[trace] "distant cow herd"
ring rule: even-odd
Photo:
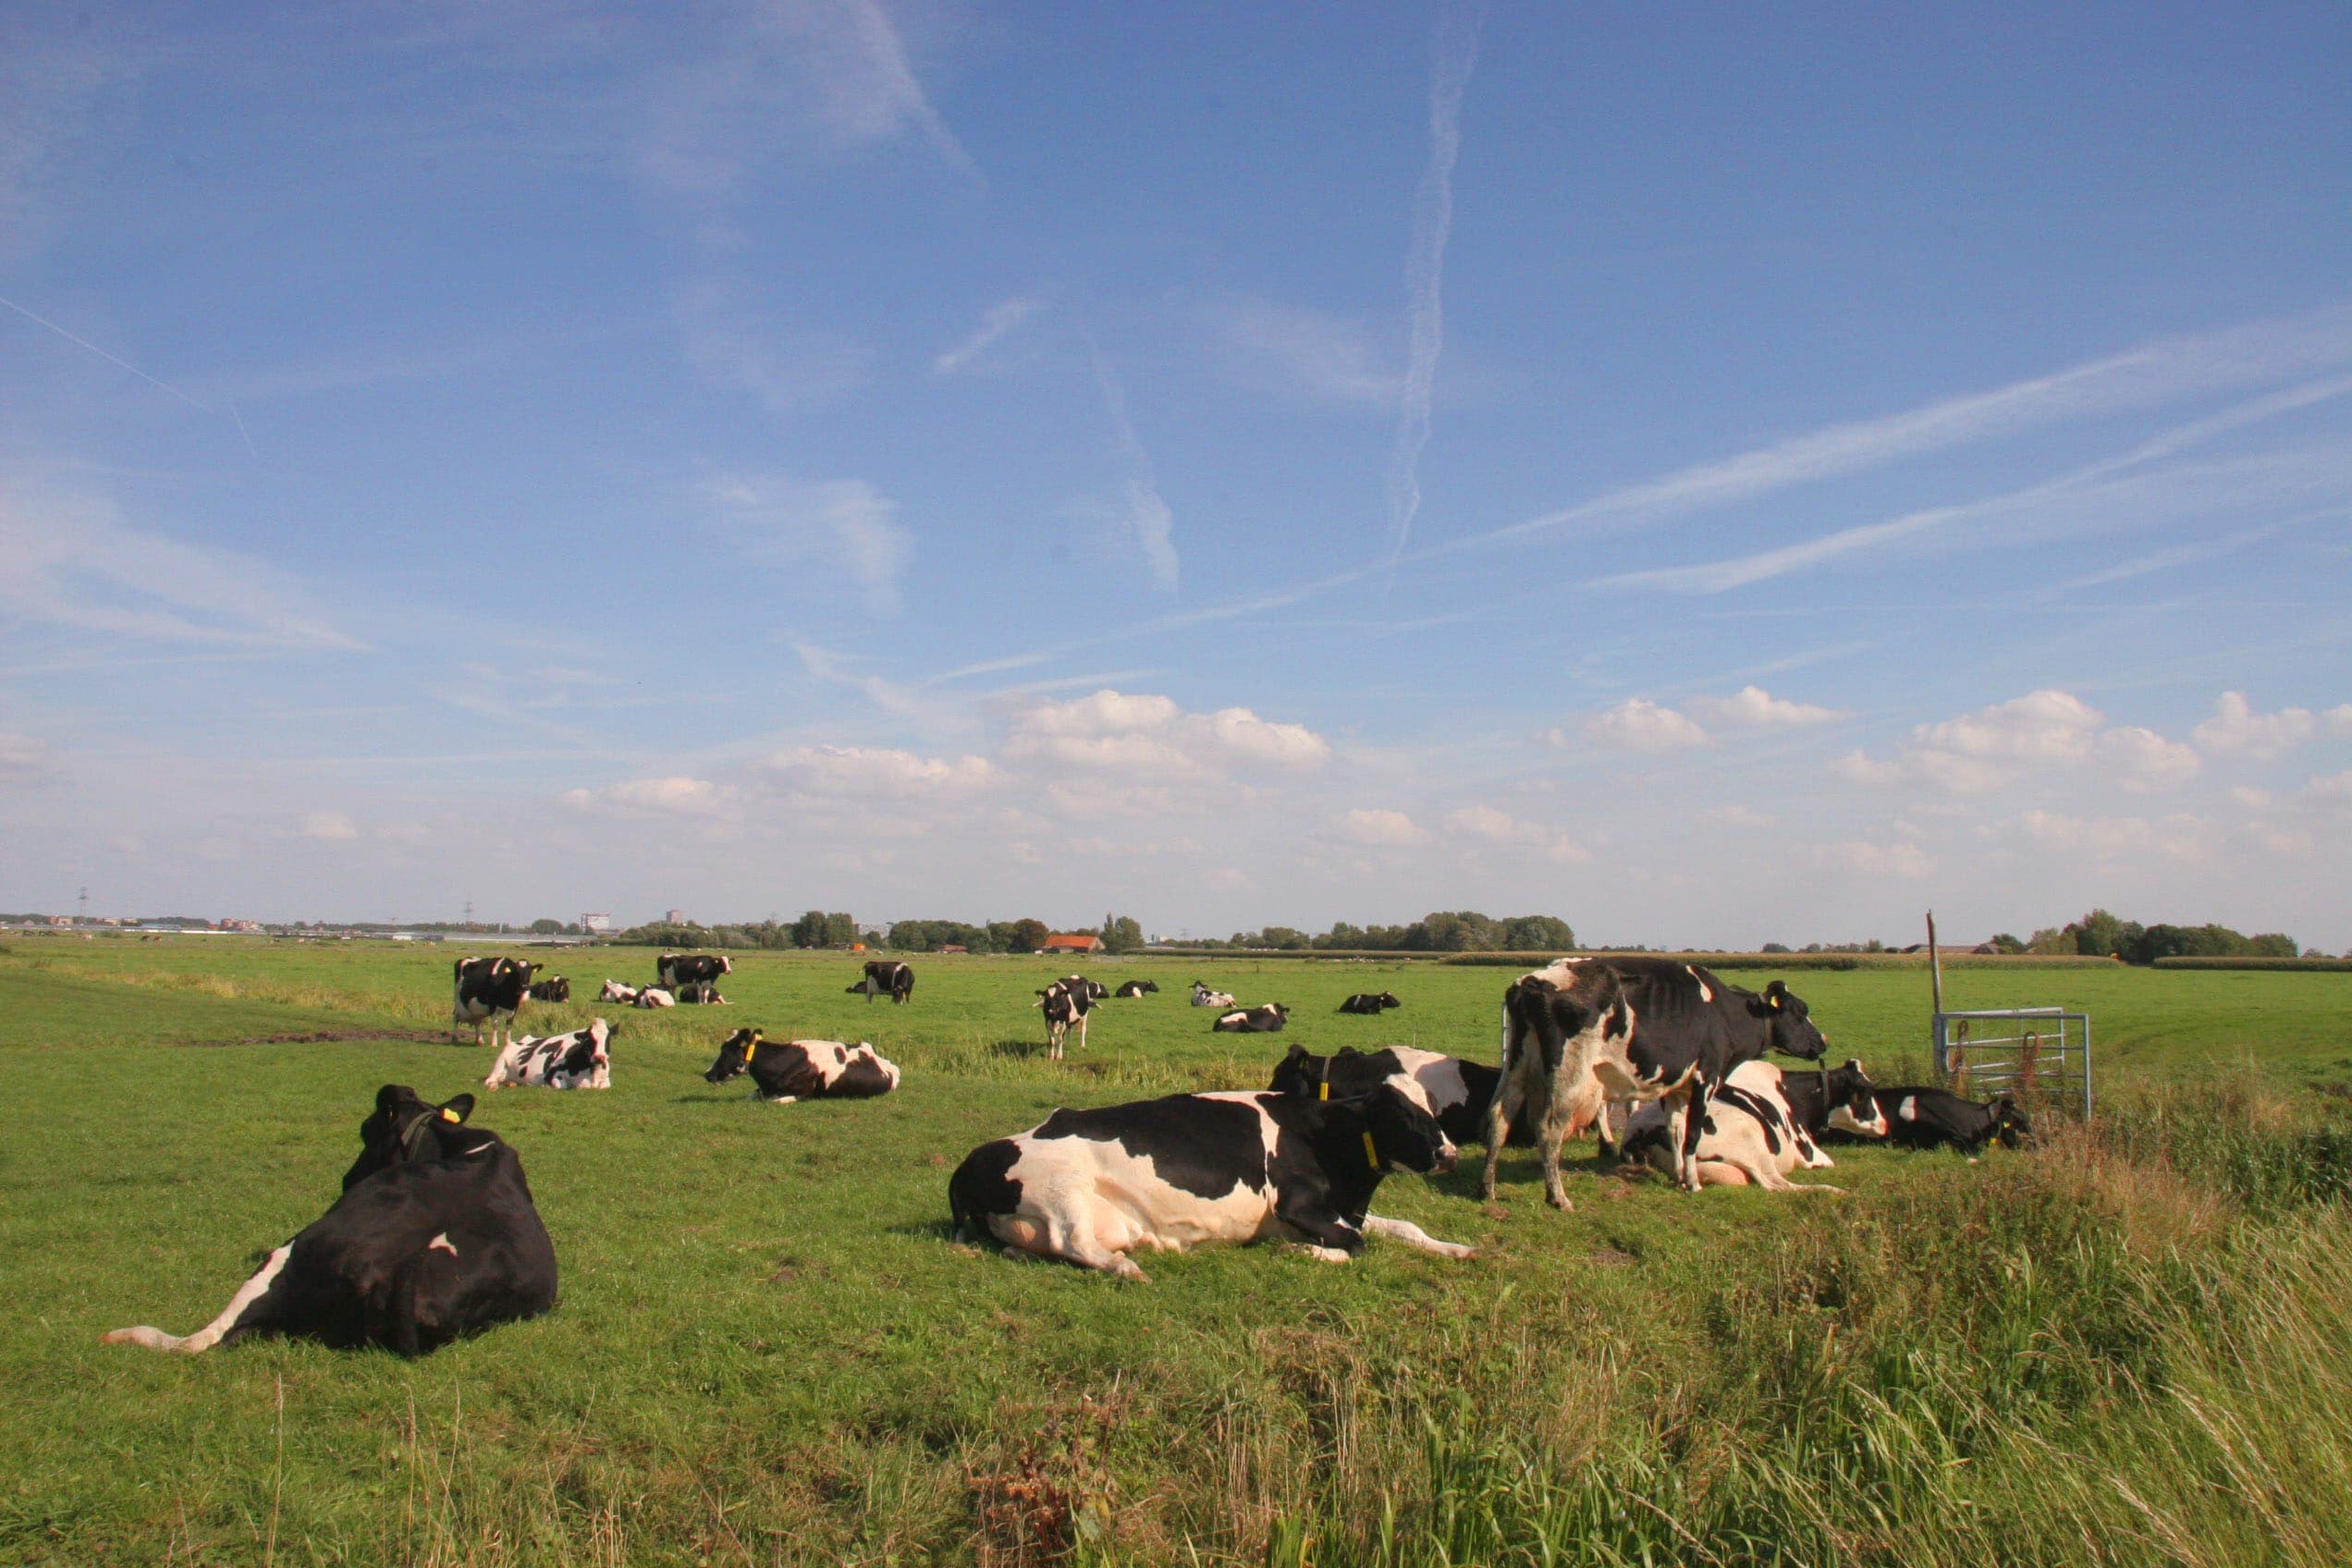
[[[1822,1194],[1840,1189],[1791,1178],[1831,1166],[1825,1145],[1879,1139],[1907,1148],[2020,1146],[2032,1135],[2025,1112],[2006,1096],[1980,1105],[1939,1087],[1876,1085],[1857,1060],[1797,1072],[1764,1060],[1769,1054],[1821,1063],[1830,1047],[1806,1004],[1777,979],[1755,991],[1670,957],[1570,957],[1517,977],[1502,992],[1500,1061],[1495,1066],[1395,1044],[1318,1056],[1293,1043],[1261,1089],[1229,1089],[1055,1113],[1034,1128],[979,1145],[952,1172],[947,1198],[956,1234],[1135,1280],[1145,1278],[1134,1253],[1280,1239],[1333,1263],[1355,1257],[1373,1235],[1450,1259],[1472,1251],[1369,1210],[1379,1185],[1394,1170],[1443,1174],[1472,1143],[1486,1148],[1476,1193],[1492,1200],[1504,1147],[1534,1147],[1547,1202],[1570,1207],[1560,1162],[1566,1139],[1590,1131],[1603,1158],[1651,1168],[1690,1193],[1716,1184]],[[269,1256],[211,1323],[183,1337],[140,1326],[104,1338],[190,1354],[253,1336],[290,1336],[417,1355],[486,1327],[543,1314],[557,1302],[556,1256],[513,1148],[471,1122],[473,1096],[429,1103],[406,1085],[386,1084],[361,1127],[361,1152],[326,1213]],[[484,1088],[610,1089],[615,1026],[605,1018],[545,1037],[515,1033],[528,1004],[568,1001],[570,979],[494,955],[454,962],[450,1037],[468,1027],[495,1051]],[[749,1026],[729,1032],[703,1077],[713,1085],[747,1077],[759,1102],[872,1098],[899,1089],[902,1072],[865,1041],[781,1039]],[[649,986],[606,979],[597,999],[640,1008],[726,1004],[717,986],[734,967],[725,955],[660,954]],[[1114,988],[1073,974],[1035,992],[1050,1060],[1085,1045],[1088,1016],[1107,1000],[1154,997],[1156,983],[1133,979]],[[1191,1005],[1214,1010],[1214,1034],[1281,1031],[1291,1010],[1280,1001],[1247,1006],[1196,979]],[[912,965],[876,959],[847,992],[906,1006],[915,990]],[[1403,1004],[1388,991],[1348,996],[1339,1013],[1376,1019]]]

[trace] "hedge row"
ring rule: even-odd
[[[2306,958],[2248,956],[2173,956],[2155,959],[2153,966],[2160,969],[2333,972],[2352,971],[2352,960],[2329,958]]]
[[[1797,952],[1788,953],[1712,952],[1636,953],[1592,952],[1582,957],[1668,957],[1721,971],[1840,971],[1926,968],[1929,962],[1926,953],[1886,953]],[[1941,960],[1945,969],[2111,968],[2118,966],[2113,958],[2069,955],[2003,955],[1947,952]],[[1540,965],[1557,955],[1543,953],[1466,953],[1443,956],[1448,963],[1497,966]]]

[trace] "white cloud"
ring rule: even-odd
[[[2192,746],[2169,741],[2154,731],[2140,727],[2118,727],[2102,731],[2095,743],[2094,760],[2116,777],[2122,788],[2134,792],[2147,792],[2174,788],[2186,783],[2202,772],[2202,759]]]
[[[1915,878],[1929,876],[1934,869],[1934,861],[1917,846],[1907,842],[1882,844],[1859,840],[1852,840],[1818,846],[1814,857],[1827,866],[1868,876],[1890,876]]]
[[[1904,783],[1934,787],[1959,795],[1983,795],[2048,771],[2087,767],[2127,792],[2147,793],[2177,788],[2197,778],[2203,766],[2195,749],[2138,726],[2108,727],[2101,712],[2066,691],[2044,689],[1948,720],[1917,725],[1891,760],[1875,759],[1857,750],[1831,764],[1832,772],[1855,785],[1878,786]]]
[[[897,607],[897,580],[911,553],[912,534],[897,521],[898,504],[865,481],[850,479],[807,484],[769,476],[731,476],[711,486],[710,496],[725,518],[760,553],[788,559],[813,560],[840,571],[863,590],[870,606],[880,612]]]
[[[1494,844],[1516,847],[1562,864],[1586,864],[1591,858],[1588,851],[1573,837],[1533,822],[1522,821],[1499,809],[1484,804],[1475,804],[1454,810],[1445,818],[1444,827],[1454,834],[1478,839]]]
[[[319,811],[307,814],[300,820],[299,830],[303,838],[330,841],[352,840],[358,837],[358,830],[348,815],[338,812]]]
[[[2191,734],[2198,747],[2208,754],[2242,755],[2260,760],[2271,760],[2309,740],[2317,728],[2314,717],[2307,708],[2288,707],[2271,714],[2257,714],[2242,692],[2226,692],[2216,702],[2214,717],[2199,724]]]
[[[2329,709],[2322,717],[2322,720],[2331,733],[2338,736],[2352,737],[2352,704],[2345,704]]]
[[[1507,842],[1518,834],[1520,826],[1509,814],[1489,806],[1476,805],[1453,811],[1446,819],[1446,826],[1452,830],[1497,842]]]
[[[1636,752],[1658,753],[1706,744],[1707,731],[1685,715],[1641,698],[1631,698],[1604,713],[1587,717],[1581,728],[1590,738]]]
[[[1313,769],[1329,759],[1329,743],[1303,725],[1265,720],[1247,708],[1234,707],[1206,714],[1187,713],[1168,696],[1104,691],[1065,702],[1041,701],[1018,711],[1012,719],[1004,751],[1008,759],[1173,778],[1220,773],[1236,768]]]
[[[1042,308],[1040,300],[1031,298],[1015,296],[994,304],[986,311],[977,327],[962,341],[935,358],[932,369],[938,375],[952,375],[984,352],[1033,319]]]
[[[728,285],[707,280],[681,292],[672,308],[684,355],[696,374],[708,385],[748,395],[772,414],[790,417],[834,401],[853,389],[864,378],[870,356],[863,345],[838,331],[784,321],[766,310],[747,304]]]
[[[0,615],[115,634],[172,641],[287,647],[357,649],[361,645],[334,628],[294,576],[264,560],[122,524],[111,504],[94,497],[59,494],[0,480]]]
[[[2175,814],[2158,821],[2138,816],[2077,816],[2038,809],[2026,812],[2016,820],[2016,828],[2037,850],[2087,857],[2094,863],[2134,863],[2152,854],[2184,862],[2202,860],[2209,852],[2207,825],[2191,814]]]
[[[879,797],[897,800],[965,796],[987,787],[998,775],[988,760],[973,754],[955,758],[925,757],[901,750],[827,746],[798,747],[774,753],[760,765],[761,775],[794,792],[822,796]]]
[[[1401,847],[1423,841],[1429,836],[1405,814],[1394,810],[1360,808],[1346,812],[1333,825],[1341,837],[1356,844],[1378,847]]]
[[[1210,311],[1209,323],[1242,371],[1255,380],[1322,401],[1355,405],[1387,405],[1400,396],[1403,379],[1372,348],[1360,324],[1317,310],[1253,300],[1227,304]]]
[[[1778,820],[1774,816],[1758,812],[1745,804],[1733,803],[1706,811],[1702,815],[1705,820],[1720,826],[1746,828],[1761,828],[1774,826]]]
[[[1106,525],[1113,541],[1132,545],[1142,557],[1157,586],[1171,594],[1180,583],[1181,561],[1172,541],[1173,514],[1158,491],[1150,459],[1130,419],[1123,386],[1107,360],[1095,356],[1095,372],[1113,428],[1117,454],[1125,471],[1115,503],[1082,502],[1076,511]]]
[[[1834,722],[1849,717],[1845,711],[1774,697],[1752,683],[1729,697],[1696,697],[1688,704],[1696,715],[1709,722],[1725,727],[1809,727]]]

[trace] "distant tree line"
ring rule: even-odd
[[[920,919],[900,920],[884,928],[860,927],[847,913],[811,910],[790,923],[769,921],[706,925],[696,923],[649,923],[617,934],[617,941],[675,948],[801,949],[841,949],[862,941],[874,948],[904,952],[937,952],[955,946],[975,954],[1024,954],[1041,951],[1053,928],[1034,917],[979,923]],[[1146,944],[1140,923],[1129,916],[1107,914],[1097,933],[1109,953],[1137,952]]]
[[[2244,934],[2222,925],[2184,925],[2159,924],[2144,925],[2099,908],[2063,926],[2038,930],[2025,941],[2004,933],[1991,939],[2005,951],[2108,956],[2143,966],[2171,957],[2239,957],[2294,958],[2304,955],[2295,937],[2284,933]]]
[[[1192,946],[1243,949],[1429,951],[1433,952],[1566,950],[1576,947],[1574,931],[1565,921],[1547,914],[1496,918],[1473,911],[1434,912],[1407,925],[1360,926],[1341,921],[1318,936],[1279,925],[1255,932],[1237,932],[1225,941],[1210,937]]]

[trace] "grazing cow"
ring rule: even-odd
[[[1196,980],[1192,990],[1192,1005],[1198,1007],[1213,1007],[1220,1009],[1230,1009],[1235,1006],[1235,998],[1231,994],[1211,990],[1203,983]]]
[[[731,971],[731,959],[724,955],[682,955],[665,953],[658,956],[656,962],[656,985],[673,992],[681,986],[697,982],[714,982]]]
[[[323,1216],[272,1253],[213,1322],[187,1337],[143,1326],[110,1331],[102,1341],[190,1354],[251,1337],[279,1336],[313,1339],[341,1349],[374,1344],[410,1357],[496,1324],[537,1316],[556,1305],[557,1260],[514,1150],[493,1133],[464,1125],[475,1104],[470,1094],[433,1106],[407,1086],[386,1084],[361,1130],[363,1152],[343,1179],[343,1194]]]
[[[476,1045],[483,1044],[484,1023],[489,1023],[491,1044],[496,1047],[512,1043],[514,1022],[529,998],[534,964],[502,957],[460,957],[453,964],[454,986],[451,1038],[454,1043],[459,1028],[470,1023],[474,1029]]]
[[[1538,1144],[1547,1200],[1553,1207],[1570,1207],[1560,1176],[1560,1148],[1564,1137],[1600,1118],[1610,1098],[1692,1104],[1696,1113],[1683,1119],[1678,1184],[1696,1192],[1698,1183],[1694,1152],[1703,1123],[1706,1098],[1738,1065],[1771,1050],[1818,1060],[1828,1047],[1803,1002],[1776,979],[1761,994],[1729,986],[1705,968],[1666,958],[1570,959],[1521,977],[1505,993],[1501,1051],[1502,1083],[1489,1109],[1490,1124],[1503,1126],[1530,1105],[1541,1112]],[[1501,1140],[1490,1137],[1480,1195],[1492,1198]]]
[[[1337,1011],[1341,1014],[1378,1015],[1385,1010],[1400,1008],[1403,1004],[1394,995],[1384,991],[1377,994],[1361,993],[1353,995],[1344,999]]]
[[[1145,1275],[1127,1255],[1137,1248],[1177,1252],[1204,1243],[1300,1240],[1317,1259],[1341,1263],[1359,1255],[1369,1233],[1452,1257],[1468,1257],[1471,1249],[1434,1240],[1410,1223],[1368,1215],[1368,1206],[1383,1176],[1396,1167],[1425,1172],[1452,1169],[1456,1152],[1427,1111],[1384,1085],[1356,1098],[1319,1101],[1264,1090],[1194,1094],[1084,1110],[1060,1109],[1029,1132],[986,1144],[967,1157],[949,1182],[949,1207],[959,1233],[1140,1280]]]
[[[867,961],[864,967],[864,978],[846,989],[849,994],[864,994],[869,1002],[881,995],[888,995],[895,1004],[902,1004],[910,999],[914,982],[913,970],[904,962],[881,961]]]
[[[631,1005],[642,1009],[667,1009],[676,1005],[676,998],[672,992],[656,986],[648,986],[638,990],[631,999]]]
[[[2005,1094],[1980,1104],[1943,1089],[1929,1087],[1881,1087],[1874,1090],[1875,1102],[1888,1121],[1888,1141],[1905,1148],[1922,1149],[1949,1146],[1977,1156],[1993,1140],[2013,1150],[2032,1137],[2029,1120],[2012,1096]]]
[[[598,1000],[632,1005],[640,993],[638,988],[607,977],[605,981]]]
[[[533,982],[528,988],[529,998],[535,1001],[557,1003],[568,1002],[570,998],[570,985],[568,977],[560,975],[545,980]]]
[[[1043,1011],[1047,1028],[1049,1060],[1063,1060],[1065,1036],[1073,1023],[1078,1027],[1080,1047],[1084,1048],[1086,1042],[1086,1017],[1096,1000],[1085,982],[1059,981],[1037,994],[1040,1001],[1033,1005]]]
[[[1212,1022],[1212,1032],[1228,1033],[1268,1033],[1280,1031],[1287,1022],[1287,1011],[1283,1004],[1274,1003],[1225,1012]]]
[[[1386,1083],[1435,1116],[1450,1140],[1458,1145],[1483,1141],[1487,1134],[1487,1111],[1501,1076],[1499,1071],[1472,1061],[1405,1047],[1390,1047],[1368,1054],[1348,1046],[1328,1058],[1315,1056],[1296,1043],[1274,1071],[1270,1088],[1313,1098],[1348,1098]],[[1514,1146],[1532,1146],[1536,1136],[1524,1115],[1512,1123],[1507,1141]]]
[[[1779,1092],[1780,1070],[1765,1062],[1748,1061],[1734,1069],[1697,1111],[1701,1123],[1694,1158],[1701,1185],[1754,1186],[1775,1192],[1841,1192],[1834,1185],[1793,1183],[1786,1178],[1796,1169],[1827,1169],[1831,1163],[1799,1124]],[[1691,1111],[1655,1101],[1641,1105],[1628,1122],[1625,1153],[1662,1172],[1673,1175],[1684,1142],[1681,1119]]]
[[[608,1044],[614,1032],[605,1019],[597,1018],[585,1027],[567,1034],[543,1037],[524,1036],[514,1041],[500,1054],[484,1085],[494,1090],[507,1085],[543,1086],[562,1090],[578,1088],[606,1089],[611,1085]]]
[[[817,1097],[871,1098],[889,1092],[900,1084],[900,1068],[882,1058],[864,1041],[852,1044],[826,1040],[767,1041],[758,1029],[739,1029],[721,1043],[717,1058],[704,1076],[708,1083],[718,1084],[748,1072],[753,1080],[756,1098],[777,1105]]]
[[[711,981],[692,982],[679,987],[674,994],[674,1001],[680,1005],[731,1005],[717,990]]]
[[[1132,999],[1139,998],[1147,994],[1156,994],[1159,989],[1156,983],[1148,980],[1133,980],[1121,984],[1112,993],[1116,998]]]

